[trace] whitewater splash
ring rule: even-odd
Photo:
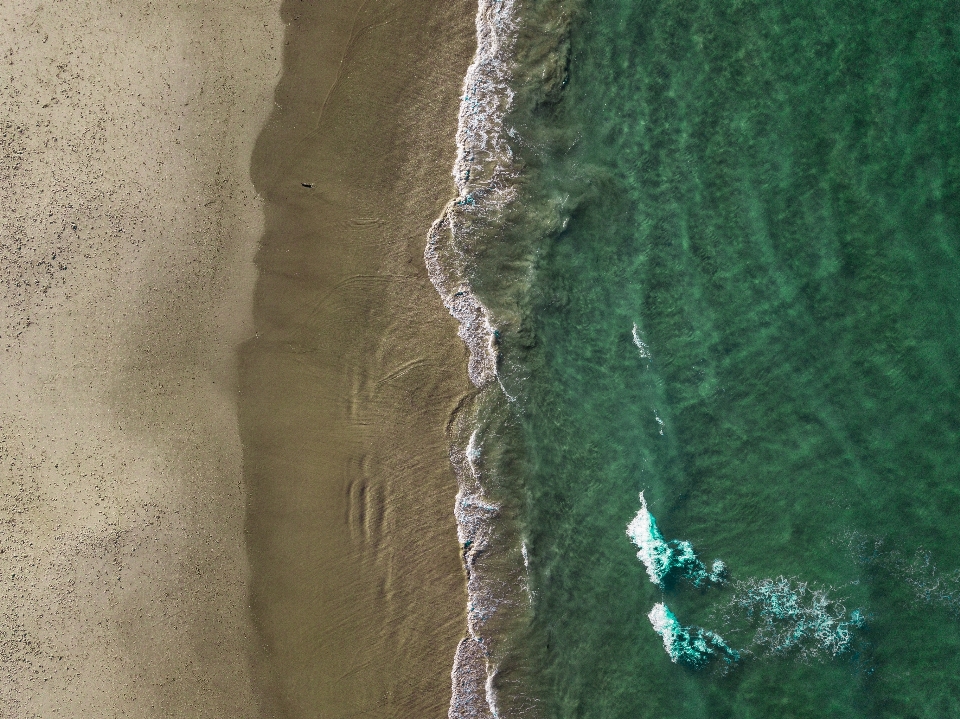
[[[627,535],[638,549],[637,557],[644,564],[650,581],[662,589],[674,579],[685,578],[697,588],[707,584],[722,585],[727,579],[727,566],[719,559],[714,561],[709,573],[689,542],[678,540],[666,541],[657,526],[655,518],[648,510],[644,494],[640,492],[640,509],[627,528]],[[720,657],[728,666],[740,661],[740,654],[729,646],[717,633],[697,627],[684,627],[663,602],[656,604],[647,616],[653,628],[661,638],[665,649],[672,661],[696,669],[704,668],[714,657]]]
[[[652,355],[649,346],[644,340],[637,324],[634,322],[632,329],[632,336],[634,345],[638,348],[640,357],[648,360],[652,359]]]
[[[837,657],[852,651],[855,630],[865,626],[865,616],[859,609],[847,614],[846,608],[825,589],[814,588],[807,583],[781,576],[775,579],[751,579],[733,583],[733,596],[726,605],[722,618],[726,626],[738,632],[752,630],[754,634],[749,647],[740,650],[747,654],[794,655],[803,660],[820,655]],[[627,528],[627,535],[638,550],[637,557],[644,565],[651,582],[664,591],[676,579],[686,579],[697,588],[706,585],[725,586],[728,578],[727,566],[720,560],[715,560],[709,573],[689,542],[678,540],[665,541],[641,491],[639,511]],[[698,669],[704,667],[714,657],[721,657],[728,666],[740,661],[741,652],[731,648],[717,633],[697,627],[684,627],[663,602],[655,605],[648,617],[672,661]]]
[[[516,15],[515,0],[480,0],[476,20],[477,51],[465,78],[458,119],[457,152],[453,172],[457,193],[430,229],[424,255],[429,277],[448,310],[459,322],[459,335],[470,351],[469,376],[476,387],[483,387],[497,377],[496,332],[489,312],[472,291],[466,270],[470,260],[463,248],[467,245],[470,225],[478,219],[493,215],[514,199],[516,192],[511,181],[516,175],[504,127],[504,118],[513,100],[511,68],[516,40]]]
[[[650,581],[663,589],[672,579],[685,578],[697,587],[707,584],[724,584],[727,574],[727,568],[724,562],[718,559],[714,561],[709,572],[703,563],[697,556],[690,542],[681,540],[666,541],[656,525],[656,520],[648,510],[643,491],[639,494],[640,508],[637,514],[627,527],[627,535],[638,549],[637,557],[645,565]]]
[[[424,257],[429,277],[448,311],[459,321],[459,335],[469,350],[468,375],[475,386],[483,390],[497,380],[497,334],[491,314],[474,293],[468,277],[470,229],[492,218],[514,198],[512,156],[504,130],[504,117],[514,98],[510,87],[517,32],[515,0],[479,0],[476,22],[477,51],[465,77],[458,118],[457,151],[453,172],[457,194],[430,228]],[[493,633],[484,629],[503,602],[477,565],[490,554],[498,506],[487,499],[481,483],[479,433],[474,429],[465,447],[452,446],[451,458],[461,484],[455,507],[458,536],[467,577],[467,635],[458,646],[452,671],[452,696],[448,714],[451,719],[485,719],[498,716],[495,686],[496,667],[492,659]],[[461,432],[469,420],[462,415],[457,422]]]
[[[696,627],[683,627],[667,606],[663,603],[657,603],[647,616],[654,629],[661,638],[665,649],[673,662],[686,665],[696,669],[704,668],[714,657],[720,657],[728,666],[740,661],[740,653],[733,649],[716,633]]]
[[[733,586],[734,594],[728,606],[728,621],[732,623],[745,621],[755,629],[752,646],[767,654],[795,654],[801,659],[810,659],[823,654],[835,657],[851,652],[855,629],[864,627],[865,618],[861,610],[855,610],[848,615],[842,603],[831,597],[828,589],[813,588],[807,583],[781,576],[774,579],[754,579],[738,582]]]

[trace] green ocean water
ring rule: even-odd
[[[525,177],[517,207],[556,215],[566,226],[536,239],[528,317],[518,339],[504,339],[502,381],[516,399],[514,429],[523,440],[513,477],[533,593],[526,649],[543,716],[615,718],[960,717],[960,13],[949,2],[591,0],[563,6],[569,62],[563,92],[514,113]],[[782,576],[827,592],[837,613],[861,611],[867,620],[837,657],[806,640],[781,652],[755,641],[756,618],[729,606],[743,582]],[[625,531],[638,509],[641,490],[665,538],[689,540],[704,563],[722,557],[731,572],[727,585],[698,587],[681,580],[654,586]],[[699,669],[672,662],[646,615],[663,601],[683,624],[715,631],[743,656],[729,672],[717,660]],[[528,225],[517,221],[504,240],[531,242]]]

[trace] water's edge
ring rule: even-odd
[[[479,558],[490,551],[499,507],[487,497],[478,463],[477,426],[480,408],[497,389],[497,334],[491,314],[474,293],[469,280],[469,236],[475,225],[488,221],[514,197],[512,156],[504,137],[504,118],[512,99],[510,80],[516,36],[515,1],[479,0],[476,18],[477,52],[465,76],[458,118],[457,152],[453,170],[457,196],[449,202],[429,231],[424,257],[431,281],[450,312],[459,322],[459,333],[470,353],[468,375],[479,391],[468,406],[460,409],[456,421],[450,456],[460,484],[455,509],[460,546],[467,577],[468,604],[467,635],[458,645],[452,670],[452,696],[448,715],[451,719],[498,716],[495,683],[497,668],[492,654],[496,639],[486,624],[504,598],[487,585]]]

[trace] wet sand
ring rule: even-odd
[[[277,3],[248,0],[228,3],[120,2],[18,0],[0,6],[0,109],[0,576],[0,717],[261,717],[249,652],[259,645],[248,607],[248,567],[244,538],[246,506],[236,400],[236,348],[253,333],[254,252],[263,229],[262,205],[250,180],[249,165],[255,142],[272,108],[272,93],[281,69],[283,29]]]
[[[464,626],[464,587],[452,512],[455,483],[447,457],[447,421],[468,390],[465,350],[426,275],[422,254],[428,228],[452,193],[450,172],[459,88],[472,51],[474,5],[468,2],[286,2],[208,4],[23,0],[0,9],[4,80],[0,92],[0,483],[0,717],[159,717],[444,716],[449,699],[451,663]]]
[[[445,717],[453,656],[465,626],[465,590],[452,510],[456,486],[448,455],[450,415],[470,393],[465,350],[426,273],[422,257],[428,229],[454,192],[451,176],[459,92],[474,49],[474,3],[467,0],[334,0],[312,4],[289,1],[282,6],[286,27],[285,63],[273,113],[258,142],[252,173],[257,189],[267,200],[267,227],[256,259],[255,336],[242,351],[240,400],[254,620],[266,650],[257,665],[258,682],[271,712],[287,717]]]

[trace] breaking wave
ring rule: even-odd
[[[718,657],[729,666],[740,660],[740,653],[733,649],[716,633],[696,627],[684,627],[664,603],[657,603],[647,616],[654,629],[661,638],[666,651],[674,663],[683,664],[699,670],[704,667],[714,658]]]
[[[648,509],[643,492],[639,494],[640,508],[637,514],[627,527],[627,535],[638,548],[637,558],[645,565],[650,581],[662,588],[675,579],[684,578],[697,587],[709,584],[724,584],[727,574],[727,568],[724,562],[718,559],[714,561],[709,572],[703,563],[697,556],[690,542],[682,540],[666,541],[656,525],[656,520]]]
[[[722,613],[722,622],[735,633],[754,632],[751,642],[740,651],[758,655],[779,655],[794,654],[802,660],[822,656],[838,657],[852,651],[855,630],[865,626],[865,615],[858,609],[848,615],[845,606],[825,589],[818,589],[805,582],[780,576],[776,578],[740,580],[730,586],[733,592]],[[650,581],[662,590],[668,588],[673,579],[686,578],[695,588],[710,584],[723,587],[727,583],[728,571],[722,560],[715,560],[709,573],[689,542],[680,540],[665,541],[641,491],[639,511],[627,528],[627,535],[638,549],[637,557],[645,566]],[[717,633],[696,627],[685,628],[663,602],[655,605],[648,616],[655,631],[659,634],[672,661],[695,668],[703,668],[714,655],[722,656],[729,665],[740,660],[740,652],[731,648]]]

